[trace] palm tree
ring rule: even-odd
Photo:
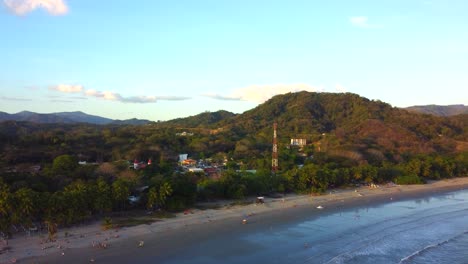
[[[156,187],[152,187],[149,189],[148,196],[147,206],[148,210],[154,209],[153,208],[156,203],[157,203],[158,199],[158,193],[156,189]]]
[[[66,211],[67,209],[68,215],[67,224],[75,223],[84,219],[91,213],[89,204],[91,204],[91,197],[88,192],[87,185],[80,181],[76,181],[66,187],[63,192],[63,196],[65,201]]]
[[[59,223],[64,224],[62,223],[66,223],[67,217],[67,210],[69,201],[68,200],[62,192],[56,192],[47,197],[47,202],[45,217],[49,222]]]
[[[107,182],[100,178],[100,179],[97,180],[97,184],[96,188],[97,190],[96,194],[96,198],[94,201],[94,209],[101,214],[105,212],[109,212],[112,208],[112,204],[111,189]]]
[[[168,196],[169,196],[172,194],[173,190],[170,184],[171,183],[165,182],[160,186],[159,191],[159,200],[158,202],[160,206],[164,206]]]
[[[3,183],[2,179],[0,179],[0,231],[4,232],[8,234],[10,229],[11,223],[11,206],[12,206],[11,202],[10,186],[9,188],[7,184]]]
[[[0,216],[4,217],[8,216],[11,208],[11,196],[9,186],[6,184],[0,179]]]
[[[127,184],[124,180],[120,179],[117,179],[117,180],[113,182],[112,187],[113,199],[117,206],[121,208],[122,209],[124,209],[125,205],[130,194],[130,192],[129,188]]]
[[[15,217],[14,217],[17,221],[19,223],[30,227],[32,223],[32,219],[34,215],[34,208],[36,208],[36,193],[32,190],[28,188],[21,188],[15,192],[14,196],[14,200],[16,201],[14,213]]]
[[[48,240],[51,241],[55,241],[55,237],[57,232],[57,223],[55,223],[55,221],[49,219],[44,222],[47,228],[48,232]]]

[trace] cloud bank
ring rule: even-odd
[[[349,21],[353,26],[363,28],[379,28],[383,26],[376,24],[372,24],[368,22],[368,17],[364,16],[353,16],[355,17],[350,17]]]
[[[279,94],[283,94],[291,92],[307,91],[312,92],[317,92],[323,90],[311,86],[306,84],[292,84],[288,85],[254,85],[241,88],[235,90],[229,95],[225,96],[217,94],[203,94],[203,96],[209,97],[214,99],[223,100],[235,100],[248,101],[258,103],[262,103],[274,96]]]
[[[242,100],[241,98],[237,97],[225,96],[217,94],[211,93],[204,93],[206,94],[202,94],[202,96],[209,97],[214,99],[230,101],[237,101]]]
[[[79,85],[60,84],[55,86],[49,87],[50,90],[53,90],[65,93],[79,93],[83,91],[84,90],[83,86]]]
[[[3,0],[5,6],[17,15],[25,15],[39,8],[43,9],[47,12],[52,15],[64,15],[68,13],[68,7],[64,0]]]
[[[51,101],[49,102],[62,103],[72,103],[75,101],[63,99],[52,99],[48,101]]]
[[[118,93],[110,91],[100,91],[92,89],[85,89],[83,86],[79,85],[60,84],[49,88],[49,90],[57,91],[63,93],[79,93],[84,97],[79,97],[79,99],[85,99],[91,97],[109,101],[113,101],[127,103],[154,103],[160,100],[174,101],[178,101],[191,99],[190,97],[168,96],[133,96],[125,97]]]
[[[21,98],[9,97],[1,96],[0,98],[1,100],[12,101],[32,101],[32,99]]]

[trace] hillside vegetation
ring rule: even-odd
[[[468,114],[468,106],[466,106],[461,104],[459,105],[449,105],[445,106],[439,105],[429,105],[413,106],[405,108],[407,110],[413,112],[425,114],[429,114],[439,116],[450,116],[464,114]]]
[[[30,225],[43,222],[67,225],[136,207],[154,209],[180,210],[192,205],[198,200],[225,199],[241,199],[250,195],[262,195],[276,192],[321,193],[329,188],[353,184],[394,182],[401,183],[422,183],[428,180],[464,176],[468,176],[468,115],[445,117],[413,113],[379,101],[373,101],[351,93],[341,94],[300,92],[276,96],[253,109],[238,115],[226,111],[208,112],[185,118],[142,125],[111,124],[107,125],[77,124],[40,124],[27,122],[9,121],[0,123],[0,232],[10,233],[12,224]],[[177,164],[178,154],[186,153],[191,158],[218,166],[219,176],[214,178],[202,173],[184,172]],[[273,125],[276,121],[278,125],[279,172],[274,175],[271,171]],[[133,169],[133,160],[146,161],[151,159],[152,163],[142,169]],[[307,140],[306,146],[290,146],[291,138]],[[140,204],[129,204],[129,194],[141,195]],[[87,165],[78,165],[78,161],[87,161]],[[257,170],[254,175],[246,170]]]

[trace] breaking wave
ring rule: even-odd
[[[460,238],[468,234],[468,231],[464,231],[464,232],[458,235],[446,240],[442,241],[438,243],[432,244],[425,247],[420,250],[418,250],[407,256],[401,259],[399,263],[402,264],[407,263],[411,260],[420,255],[433,249],[435,249],[441,246],[451,242],[455,241]]]

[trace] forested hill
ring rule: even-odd
[[[414,112],[426,114],[430,114],[440,116],[450,116],[464,114],[468,114],[468,106],[466,106],[462,104],[458,105],[449,105],[445,106],[441,105],[427,105],[415,106],[404,108],[409,111]]]
[[[390,114],[393,110],[391,106],[385,103],[378,101],[372,101],[354,94],[349,94],[299,92],[275,96],[263,104],[236,117],[232,120],[225,120],[226,125],[234,127],[241,127],[247,133],[251,133],[271,126],[273,122],[277,122],[281,130],[289,134],[317,134],[328,133],[338,128],[345,129],[349,129],[354,127],[365,120],[374,119],[382,120]]]
[[[174,126],[190,128],[197,128],[195,127],[207,128],[217,124],[218,122],[229,119],[237,115],[236,114],[223,110],[213,112],[206,112],[196,115],[184,118],[179,118],[167,121],[162,123],[166,126]]]
[[[468,139],[468,115],[453,117],[443,117],[415,114],[389,105],[380,101],[373,101],[355,94],[345,93],[346,94],[298,92],[275,96],[266,102],[249,111],[229,119],[222,120],[219,125],[225,131],[234,131],[243,141],[244,147],[251,148],[255,145],[268,145],[271,141],[271,132],[273,123],[278,122],[278,134],[283,143],[287,143],[290,138],[303,138],[316,144],[322,141],[326,141],[326,149],[336,153],[355,152],[365,156],[371,152],[378,156],[406,153],[421,153],[448,152],[464,150]]]
[[[55,157],[62,154],[80,155],[82,159],[90,161],[109,161],[121,159],[133,160],[151,157],[156,158],[176,159],[178,153],[188,153],[191,157],[230,156],[255,168],[255,160],[259,158],[268,159],[271,155],[271,148],[273,123],[278,122],[278,138],[281,149],[288,146],[291,138],[306,139],[310,150],[352,159],[357,162],[365,161],[380,164],[385,161],[396,162],[404,155],[431,154],[439,154],[444,155],[468,150],[468,115],[445,117],[412,113],[403,109],[395,108],[384,102],[371,100],[352,93],[323,93],[300,92],[278,95],[251,110],[238,115],[226,111],[206,112],[195,116],[168,121],[148,124],[144,126],[116,125],[97,126],[88,124],[36,125],[18,122],[5,122],[0,125],[0,137],[1,161],[8,164],[23,162],[50,162]],[[191,132],[186,136],[179,136],[182,131]]]
[[[230,151],[240,157],[270,152],[273,122],[277,122],[279,139],[281,144],[287,144],[291,138],[304,138],[317,148],[319,144],[323,144],[321,149],[334,153],[354,153],[366,160],[371,155],[396,157],[403,153],[450,153],[466,149],[468,138],[467,131],[468,119],[463,116],[443,117],[415,114],[380,101],[373,101],[355,94],[347,93],[325,93],[300,92],[278,95],[251,110],[238,115],[223,111],[211,113],[205,113],[187,118],[170,121],[165,124],[175,128],[198,128],[198,133],[202,127],[211,132],[220,133],[217,137],[225,139],[224,144],[234,145]],[[192,150],[198,152],[210,153],[210,148],[206,149],[202,146],[214,144],[201,140],[192,145],[199,146]]]
[[[338,133],[338,137],[348,135],[347,140],[363,134],[367,135],[373,131],[374,137],[379,137],[376,130],[384,135],[390,133],[395,141],[410,139],[420,143],[443,136],[449,138],[460,140],[466,140],[466,123],[463,117],[450,117],[422,116],[403,109],[395,108],[388,104],[380,101],[373,101],[355,94],[347,93],[326,93],[298,92],[276,96],[253,109],[238,115],[224,111],[208,112],[185,118],[177,119],[161,123],[167,126],[186,128],[208,128],[234,132],[240,136],[250,136],[265,133],[270,137],[273,122],[277,122],[283,137],[301,137],[314,138],[325,133]]]

